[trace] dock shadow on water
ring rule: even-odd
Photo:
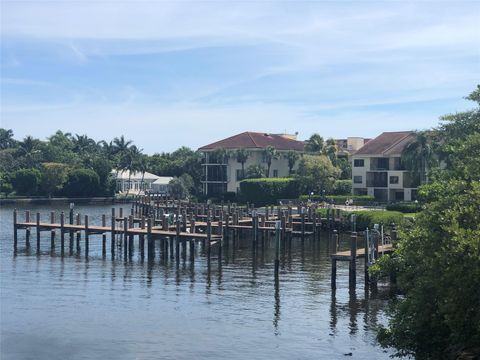
[[[114,252],[109,251],[110,238],[97,234],[65,233],[63,254],[61,249],[62,235],[44,231],[40,233],[39,248],[35,231],[31,229],[29,236],[30,247],[25,248],[26,232],[19,230],[17,250],[14,254],[12,218],[13,208],[3,207],[1,211],[1,354],[1,359],[225,359],[320,359],[341,359],[350,354],[357,359],[386,359],[390,356],[376,344],[374,328],[385,321],[386,290],[379,284],[377,292],[366,292],[362,286],[349,290],[349,265],[345,262],[337,264],[337,290],[331,290],[331,233],[322,232],[313,237],[283,241],[278,248],[274,234],[258,234],[254,243],[251,234],[238,233],[220,246],[209,247],[203,241],[187,242],[154,242],[153,257],[146,256],[148,239],[131,241],[121,233],[115,235]],[[106,223],[101,214],[108,214],[111,208],[103,206],[79,206],[74,211],[88,215],[89,226],[101,226]],[[32,214],[40,211],[45,218],[52,211],[70,211],[67,207],[62,209],[45,207],[30,208]],[[340,247],[348,250],[349,236],[340,235]],[[363,264],[358,260],[358,284],[362,284]],[[89,254],[85,257],[87,243]],[[278,257],[277,273],[275,262]]]

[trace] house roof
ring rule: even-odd
[[[159,177],[159,178],[152,183],[152,184],[159,185],[168,185],[173,178],[174,177]]]
[[[369,141],[357,151],[356,151],[354,155],[381,155],[383,156],[400,155],[406,146],[413,141],[414,137],[414,132],[410,131],[403,131],[399,132],[385,132],[381,134],[375,138]]]
[[[118,176],[116,170],[112,170],[112,175],[117,175],[116,179],[119,180],[128,180],[129,178],[130,172],[129,170],[121,171],[118,172]],[[147,172],[145,172],[144,177],[143,176],[144,181],[149,180],[155,180],[160,178],[160,177],[151,173]],[[132,180],[141,180],[143,175],[142,172],[132,172],[131,179]]]
[[[231,149],[246,148],[253,149],[257,148],[262,149],[271,146],[275,147],[278,150],[289,150],[304,151],[304,143],[301,141],[291,139],[281,135],[264,133],[252,132],[244,132],[239,134],[238,134],[216,142],[203,146],[198,149],[200,151],[206,151],[213,150],[218,148]]]

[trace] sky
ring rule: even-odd
[[[299,139],[305,139],[315,132],[325,137],[344,138],[348,136],[374,137],[384,131],[419,130],[438,125],[440,116],[470,108],[474,105],[464,99],[480,82],[480,1],[140,1],[19,0],[1,2],[1,32],[0,127],[12,129],[17,139],[29,135],[44,139],[58,129],[75,134],[86,134],[98,141],[124,135],[147,153],[171,151],[183,145],[195,148],[244,131],[299,133]]]

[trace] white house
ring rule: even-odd
[[[168,184],[173,177],[161,177],[148,172],[143,173],[141,172],[132,172],[131,176],[129,170],[122,171],[112,170],[112,174],[116,179],[116,191],[121,193],[129,191],[129,193],[136,194],[142,193],[146,191],[161,192],[159,193],[168,192]]]
[[[151,192],[155,193],[164,194],[168,194],[170,191],[170,181],[174,178],[172,177],[159,177],[158,179],[154,181],[151,185]]]
[[[385,132],[368,142],[352,155],[352,187],[353,195],[370,195],[375,197],[379,201],[408,201],[415,200],[417,193],[418,179],[413,179],[409,172],[405,169],[401,161],[401,155],[405,147],[414,140],[414,133],[410,131],[405,131],[401,132]]]
[[[289,175],[289,170],[288,161],[284,155],[291,150],[300,153],[304,152],[304,142],[296,140],[296,135],[282,134],[273,134],[253,132],[244,132],[199,148],[198,151],[204,154],[203,169],[203,177],[202,181],[204,193],[210,195],[221,194],[227,192],[239,192],[240,180],[243,180],[242,167],[241,163],[236,160],[235,151],[239,149],[244,149],[248,151],[249,155],[244,165],[245,170],[252,165],[260,165],[266,169],[267,165],[264,154],[264,150],[269,146],[274,147],[277,151],[279,158],[272,160],[269,177],[285,177]],[[210,155],[217,149],[225,149],[233,154],[223,163],[213,162]],[[298,160],[293,169],[296,170],[298,166]]]

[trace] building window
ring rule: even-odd
[[[273,177],[277,178],[278,176],[278,170],[274,169],[273,172]]]
[[[399,184],[399,176],[390,176],[389,180],[390,184]]]
[[[361,184],[362,182],[362,176],[354,176],[353,181],[356,184]]]
[[[354,167],[364,167],[364,159],[355,159],[354,162]]]

